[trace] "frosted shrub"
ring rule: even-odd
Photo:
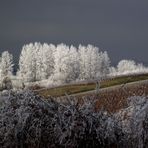
[[[128,125],[124,124],[125,120],[123,117],[123,112],[128,112],[132,105],[131,104],[126,108],[122,111],[117,114],[110,114],[103,110],[101,110],[98,112],[95,111],[95,100],[92,102],[93,98],[85,98],[82,104],[78,103],[74,98],[67,97],[67,101],[65,103],[61,103],[54,101],[54,99],[50,98],[46,100],[28,91],[20,93],[10,93],[9,96],[5,96],[5,101],[1,107],[0,105],[0,147],[34,147],[38,148],[43,147],[95,147],[124,147],[127,145],[136,147],[146,147],[148,135],[147,128],[148,127],[147,106],[145,106],[143,101],[138,103],[142,107],[136,107],[128,121]],[[133,108],[138,105],[136,103]],[[131,125],[131,124],[133,124],[133,129]],[[141,141],[140,136],[142,136]]]
[[[122,60],[118,63],[117,67],[110,67],[110,75],[113,76],[124,75],[137,74],[146,73],[148,72],[148,68],[146,67],[141,63],[136,63],[135,61],[131,60]]]
[[[120,115],[116,118],[121,119],[122,128],[124,132],[125,136],[123,139],[124,140],[123,144],[128,147],[133,147],[142,148],[147,146],[148,144],[148,98],[146,97],[135,96],[133,97],[128,98],[128,107],[122,110],[117,114]]]
[[[30,92],[22,92],[24,93],[12,94],[6,99],[5,105],[2,106],[0,110],[0,147],[24,147],[28,146],[33,147],[82,147],[91,147],[109,145],[116,141],[116,136],[114,133],[116,130],[116,126],[114,126],[115,122],[114,119],[102,111],[98,112],[94,112],[94,106],[93,102],[87,101],[82,105],[80,106],[75,102],[68,101],[68,102],[64,104],[55,102],[51,98],[48,102]]]

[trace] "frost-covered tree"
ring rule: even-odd
[[[135,61],[131,60],[122,60],[118,63],[117,68],[118,72],[122,72],[120,73],[128,71],[132,71],[136,69],[136,65]]]
[[[110,75],[115,75],[113,76],[120,75],[124,75],[138,73],[136,74],[141,73],[146,73],[148,72],[148,68],[144,66],[144,65],[140,63],[140,64],[135,62],[134,60],[123,60],[119,61],[119,62],[116,68],[115,67],[111,67],[110,70]]]
[[[47,79],[53,74],[54,68],[54,59],[53,54],[55,50],[55,46],[53,44],[47,45],[49,44],[44,43],[40,49],[37,57],[37,62],[38,60],[37,67],[39,76],[39,80]]]
[[[88,45],[87,47],[80,45],[78,50],[79,54],[80,66],[80,79],[88,80],[89,79],[95,79],[107,74],[108,72],[109,67],[110,63],[109,57],[108,56],[106,52],[99,52],[99,49],[98,48],[91,45]]]
[[[110,59],[106,51],[102,53],[101,54],[101,70],[100,68],[101,76],[105,77],[103,76],[106,76],[108,74],[109,74],[110,63]]]
[[[100,57],[98,55],[98,48],[94,47],[90,45],[87,46],[87,47],[80,45],[78,50],[80,59],[79,58],[80,62],[80,79],[91,79],[95,77],[96,73],[96,69],[97,67],[95,66],[100,66],[100,64],[96,62],[99,62],[100,61],[99,59]]]
[[[27,45],[25,45],[23,46],[20,57],[19,62],[19,69],[18,74],[21,80],[22,79],[23,81],[27,81],[31,82],[36,80],[36,63],[37,65],[36,60],[36,51],[35,46],[31,43]]]
[[[13,58],[12,53],[11,55],[8,51],[4,51],[1,56],[0,67],[0,71],[1,79],[3,79],[5,77],[10,77],[12,75],[13,71]]]
[[[19,65],[19,70],[18,74],[23,81],[29,81],[29,82],[46,79],[53,73],[54,62],[53,55],[53,51],[55,47],[55,46],[51,44],[52,45],[38,43],[34,43],[34,44],[31,43],[27,45],[24,45],[20,56]]]
[[[77,80],[79,78],[80,70],[79,56],[77,50],[74,46],[71,46],[69,50],[69,59],[67,63],[68,70],[67,81],[68,82]]]
[[[11,80],[13,73],[13,58],[12,53],[11,55],[8,51],[4,51],[1,56],[0,61],[0,83],[1,89],[10,89],[12,88],[12,84]]]
[[[66,82],[66,80],[69,70],[67,64],[68,66],[69,58],[69,47],[64,44],[61,44],[57,45],[56,51],[54,53],[54,63],[55,61],[54,70],[54,74],[53,79],[54,81],[58,81],[64,83]]]

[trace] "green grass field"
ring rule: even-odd
[[[85,92],[93,90],[95,90],[96,86],[96,84],[94,83],[90,83],[86,84],[78,84],[70,85],[60,86],[55,88],[40,90],[42,91],[37,91],[38,94],[45,97],[51,96],[54,97],[64,96],[66,94],[70,95],[78,93]],[[117,77],[111,80],[103,81],[101,82],[100,87],[100,88],[104,88],[113,86],[127,83],[139,81],[143,80],[147,80],[148,78],[148,74],[143,74],[139,75],[127,76]]]

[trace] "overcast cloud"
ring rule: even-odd
[[[148,0],[0,0],[0,52],[7,50],[15,54],[15,58],[20,52],[21,48],[24,44],[37,41],[57,44],[63,42],[69,45],[73,44],[76,46],[81,43],[85,45],[92,44],[97,46],[104,50],[107,50],[112,60],[113,64],[124,58],[127,59],[132,59],[143,62],[148,66],[148,60],[147,56],[148,52]]]

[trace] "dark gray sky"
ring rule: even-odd
[[[24,44],[37,41],[57,44],[63,42],[69,45],[73,44],[76,46],[80,43],[86,45],[89,43],[97,46],[104,50],[107,50],[111,58],[113,64],[124,58],[127,59],[133,59],[139,62],[143,62],[148,66],[148,57],[147,59],[148,51],[148,0],[0,0],[0,52],[8,50],[16,56],[20,53],[21,48]]]

